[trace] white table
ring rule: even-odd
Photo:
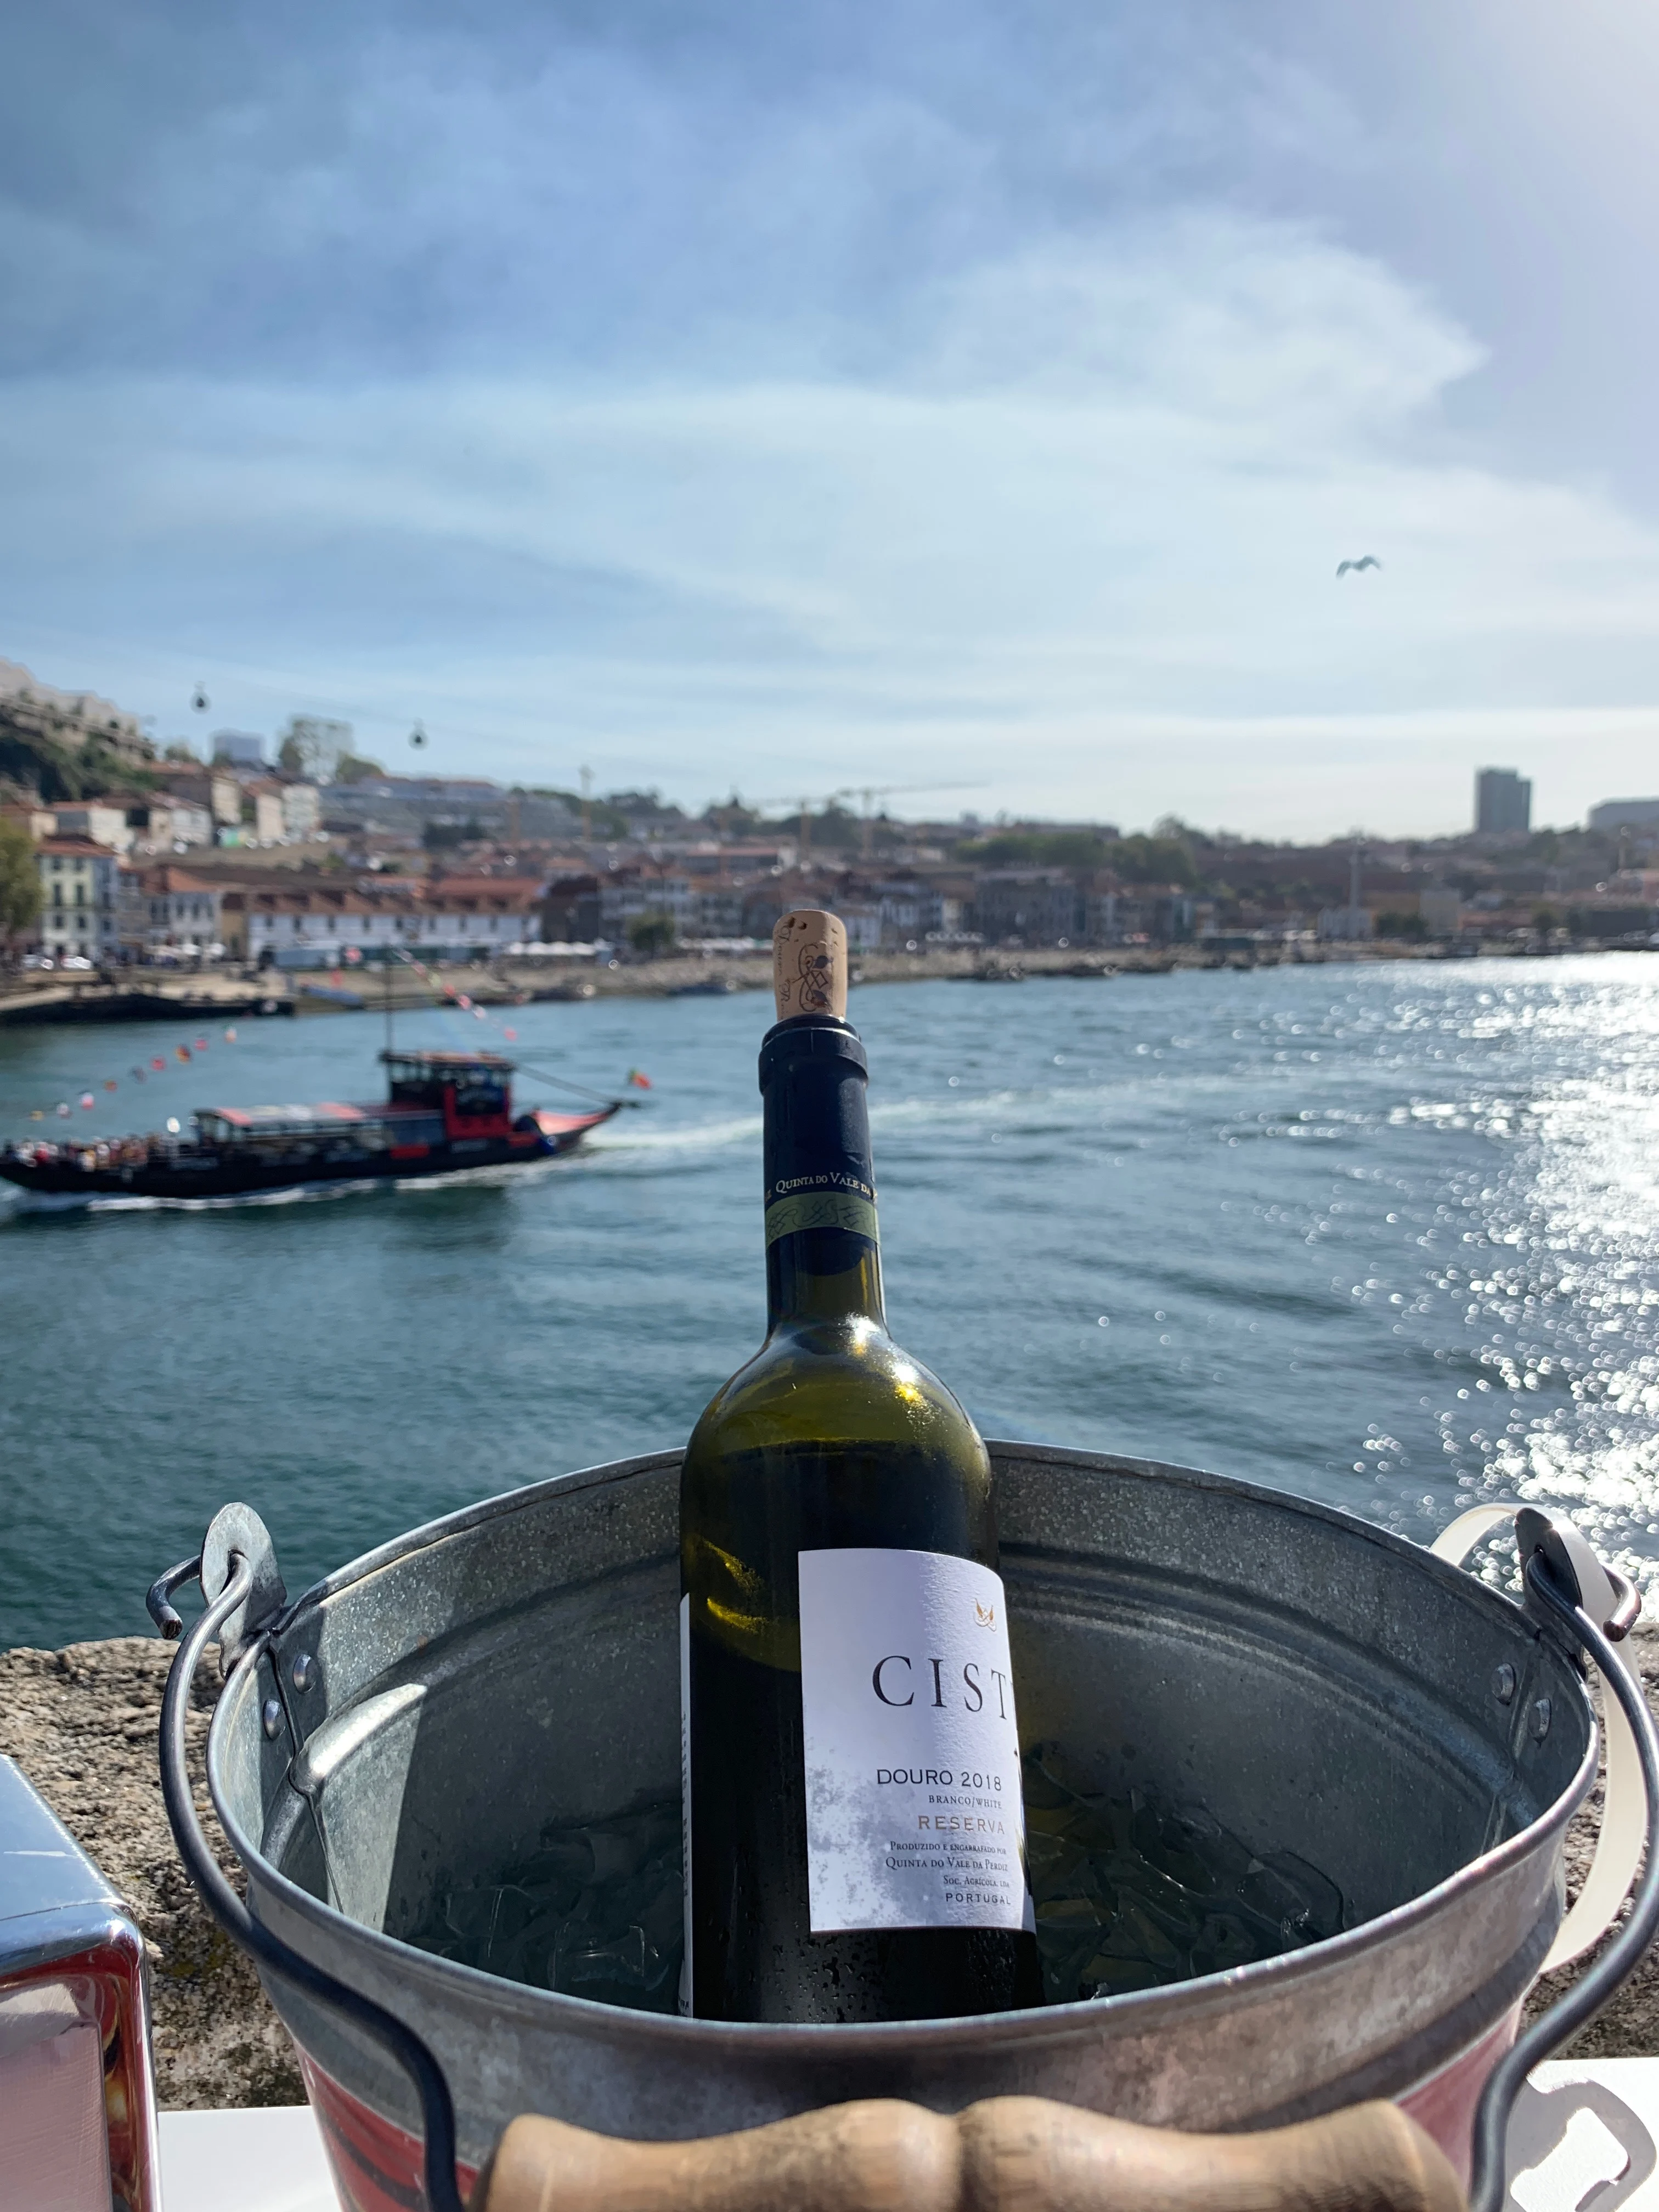
[[[305,2106],[162,2113],[160,2118],[163,2212],[340,2212],[329,2166],[310,2107]]]
[[[1659,2057],[1548,2063],[1536,2069],[1516,2110],[1509,2135],[1513,2212],[1575,2212],[1589,2197],[1589,2212],[1659,2212]],[[340,2212],[309,2106],[222,2112],[164,2113],[160,2120],[165,2212]]]

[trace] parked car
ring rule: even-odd
[[[92,971],[96,964],[89,958],[77,955],[64,956],[61,963],[62,968],[66,970]]]

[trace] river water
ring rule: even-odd
[[[856,993],[852,1014],[867,1040],[890,1313],[896,1334],[957,1389],[984,1431],[1195,1463],[1345,1505],[1422,1539],[1471,1501],[1528,1498],[1565,1505],[1612,1558],[1647,1581],[1659,1560],[1659,961],[1633,955],[1534,962],[1385,964],[1000,984],[919,983]],[[142,1629],[147,1581],[191,1550],[218,1504],[246,1498],[271,1526],[290,1590],[406,1527],[477,1498],[568,1468],[683,1440],[707,1396],[757,1342],[763,1322],[756,1054],[769,1000],[735,997],[523,1007],[515,1044],[455,1013],[400,1018],[399,1043],[490,1042],[541,1068],[610,1088],[637,1065],[653,1088],[579,1157],[467,1183],[220,1206],[42,1212],[0,1196],[0,1641],[45,1644]],[[0,1134],[40,1133],[29,1111],[70,1099],[77,1130],[115,1133],[202,1105],[376,1096],[379,1020],[352,1015],[197,1031],[183,1025],[0,1032]],[[557,1103],[550,1085],[524,1074],[521,1102]]]

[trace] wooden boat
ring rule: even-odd
[[[0,1150],[0,1176],[33,1192],[73,1197],[222,1198],[335,1182],[433,1178],[490,1166],[529,1163],[567,1152],[622,1109],[619,1100],[574,1114],[534,1109],[514,1116],[511,1088],[515,1063],[489,1052],[387,1051],[379,1055],[388,1072],[388,1096],[383,1103],[203,1109],[194,1115],[192,1133],[61,1142],[24,1140]]]

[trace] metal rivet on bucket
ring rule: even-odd
[[[302,1653],[295,1657],[291,1668],[291,1679],[295,1691],[303,1692],[309,1689],[316,1677],[315,1662],[310,1654]]]
[[[1542,1741],[1547,1735],[1550,1729],[1552,1711],[1550,1699],[1547,1697],[1540,1697],[1534,1705],[1530,1717],[1530,1733],[1536,1741]]]
[[[262,1708],[261,1717],[264,1732],[267,1738],[275,1740],[282,1731],[283,1719],[283,1707],[276,1698],[265,1700]]]
[[[1516,1674],[1514,1668],[1509,1662],[1502,1662],[1495,1668],[1492,1680],[1492,1691],[1494,1697],[1501,1703],[1507,1705],[1512,1700],[1516,1688]]]

